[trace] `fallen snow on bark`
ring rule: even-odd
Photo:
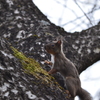
[[[14,58],[14,56],[12,56],[12,55],[5,52],[1,50],[0,50],[4,56],[11,58],[10,59]]]
[[[4,85],[0,87],[0,91],[4,91],[3,92],[7,91],[7,89],[9,86],[9,84],[8,83],[4,83]]]
[[[13,4],[12,0],[6,0],[6,1],[9,5],[10,8],[14,3]]]
[[[29,99],[35,99],[36,97],[36,95],[32,94],[31,91],[27,91],[26,94],[27,94]]]
[[[10,90],[15,94],[19,93],[18,92],[18,90],[14,89]]]

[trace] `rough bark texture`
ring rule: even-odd
[[[22,65],[19,60],[15,57],[14,56],[9,44],[25,54],[27,57],[34,58],[40,63],[44,60],[46,60],[50,59],[50,55],[45,52],[43,48],[43,46],[48,43],[47,42],[51,41],[55,38],[60,35],[64,36],[64,51],[66,55],[76,66],[80,74],[83,70],[84,70],[89,66],[99,60],[100,60],[100,26],[99,24],[95,26],[81,32],[69,33],[66,32],[61,28],[51,23],[37,8],[32,2],[31,0],[0,0],[0,100],[68,100],[65,98],[69,95],[65,94],[64,95],[64,90],[59,89],[59,86],[54,86],[43,84],[33,75],[28,74],[24,73],[22,66]],[[45,65],[40,65],[44,67],[45,69]],[[61,84],[64,84],[61,82],[60,80]]]

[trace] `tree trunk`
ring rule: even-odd
[[[39,83],[43,81],[38,80],[34,75],[28,74],[23,71],[22,63],[13,55],[13,50],[12,52],[11,46],[15,48],[24,53],[27,57],[36,59],[43,67],[44,68],[46,67],[40,63],[44,60],[46,60],[50,59],[50,55],[46,53],[43,47],[47,42],[51,41],[58,36],[61,35],[64,37],[64,52],[69,59],[75,64],[79,72],[80,73],[88,67],[97,61],[100,60],[100,26],[99,24],[95,26],[81,32],[69,33],[64,31],[63,28],[56,26],[49,21],[46,16],[43,15],[39,10],[32,2],[32,0],[0,0],[0,92],[0,99],[3,100],[43,100],[50,100],[51,97],[52,99],[53,100],[68,100],[65,98],[69,96],[63,92],[65,91],[59,87],[59,85],[52,83],[52,82],[48,85],[41,83]],[[45,77],[41,75],[40,73],[41,77]]]

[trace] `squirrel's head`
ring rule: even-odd
[[[45,50],[49,53],[55,55],[61,52],[62,46],[62,40],[57,40],[59,41],[55,41],[46,45],[45,46]]]

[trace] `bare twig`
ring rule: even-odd
[[[93,26],[92,22],[91,21],[87,15],[80,6],[77,2],[78,1],[74,0],[76,4],[84,14],[89,21],[92,26]]]
[[[84,17],[84,15],[83,15],[79,17],[78,17],[75,19],[68,22],[61,25],[62,27],[66,25],[74,22],[75,21],[80,19]],[[100,9],[100,6],[99,8],[95,8],[94,11],[96,11]],[[86,14],[88,14],[93,13],[91,11]]]

